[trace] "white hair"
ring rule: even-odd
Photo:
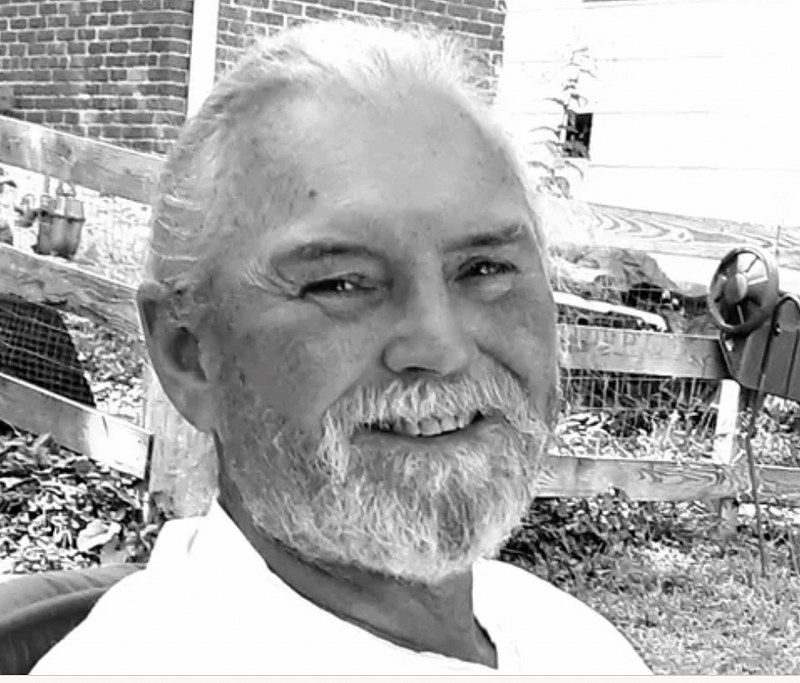
[[[284,155],[252,143],[256,134],[279,148],[281,143],[281,109],[285,95],[297,93],[322,94],[380,104],[409,89],[443,93],[474,116],[488,130],[502,137],[502,132],[490,121],[485,93],[489,74],[455,36],[419,27],[398,28],[351,22],[309,23],[263,39],[253,45],[236,65],[221,78],[197,114],[187,122],[166,162],[153,207],[152,230],[148,277],[171,284],[176,293],[189,295],[185,305],[192,307],[211,294],[211,284],[220,264],[229,258],[239,241],[231,238],[247,231],[275,226],[292,215],[293,199],[299,191],[298,172],[287,167]],[[504,141],[510,164],[522,184],[527,186],[522,168],[510,144]],[[251,126],[258,116],[258,132]]]

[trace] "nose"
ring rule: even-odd
[[[456,374],[466,369],[470,360],[470,340],[466,334],[446,286],[434,288],[420,288],[407,300],[405,313],[395,335],[384,350],[384,362],[387,368],[395,374],[424,373],[445,376]]]

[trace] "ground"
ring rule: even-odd
[[[635,504],[614,493],[591,500],[537,501],[527,522],[503,552],[503,558],[541,575],[593,606],[621,629],[657,674],[800,674],[800,545],[794,535],[799,522],[791,511],[768,508],[769,575],[761,575],[751,507],[741,506],[737,534],[723,545],[714,533],[716,517],[700,504]],[[0,433],[0,574],[21,573],[147,559],[160,523],[149,518],[143,485],[130,477],[104,469],[84,457],[59,448],[47,435],[26,435],[9,428]],[[132,354],[129,342],[73,315],[66,318],[100,409],[138,422],[141,417],[141,359]],[[97,271],[133,284],[138,280],[144,253],[147,207],[85,193],[88,219],[79,262]],[[758,452],[765,463],[795,465],[798,452],[796,426],[776,421],[760,431]],[[673,457],[661,441],[648,440],[648,457]],[[26,191],[38,192],[40,180],[29,176],[21,183]],[[567,441],[566,446],[577,453],[582,444]],[[22,245],[33,236],[27,232],[19,237]]]

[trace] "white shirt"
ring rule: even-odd
[[[321,609],[295,592],[274,574],[219,505],[214,505],[207,516],[165,524],[147,569],[122,579],[105,594],[85,621],[55,647],[35,666],[34,675],[103,675],[302,674],[372,675],[453,674],[628,675],[651,674],[627,640],[605,619],[583,603],[519,568],[496,561],[481,561],[474,566],[473,599],[476,617],[496,645],[498,670],[432,653],[418,653],[392,644]]]

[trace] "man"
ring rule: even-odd
[[[219,460],[219,498],[207,516],[163,535],[149,568],[112,588],[85,622],[47,656],[35,673],[118,674],[429,674],[441,673],[624,674],[649,672],[625,639],[604,619],[577,601],[515,567],[490,560],[530,504],[556,410],[556,325],[540,232],[523,173],[507,142],[469,87],[464,62],[453,40],[354,24],[320,24],[286,32],[257,46],[215,88],[199,114],[188,123],[166,166],[154,212],[150,278],[138,298],[151,361],[170,400],[192,425],[213,435]]]

